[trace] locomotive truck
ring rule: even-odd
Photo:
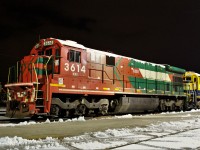
[[[26,56],[14,66],[9,68],[8,82],[5,86],[8,92],[7,109],[6,115],[10,117],[16,117],[20,118],[24,117],[43,116],[71,116],[97,114],[119,114],[141,112],[150,112],[158,110],[162,111],[171,110],[183,110],[187,101],[188,94],[184,93],[183,75],[187,70],[172,66],[153,63],[115,54],[86,47],[73,41],[67,40],[63,40],[51,38],[42,39],[33,47],[28,56]]]

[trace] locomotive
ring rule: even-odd
[[[188,71],[184,74],[183,78],[184,86],[184,92],[187,94],[188,98],[187,102],[186,105],[187,103],[187,108],[200,108],[200,74],[190,71]]]
[[[14,66],[9,68],[8,78],[8,82],[5,86],[7,89],[7,101],[6,116],[18,118],[40,116],[57,116],[68,117],[80,115],[101,114],[123,114],[128,113],[160,111],[175,110],[183,110],[186,106],[188,100],[193,94],[186,94],[188,83],[183,82],[183,75],[187,70],[172,66],[153,63],[115,54],[86,47],[74,41],[51,38],[42,39],[33,47],[28,56],[26,56]],[[193,98],[191,104],[194,104]]]

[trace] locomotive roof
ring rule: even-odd
[[[192,76],[193,75],[200,76],[200,74],[197,73],[192,71],[187,71],[186,74],[186,76]]]
[[[115,54],[108,52],[103,51],[90,48],[86,48],[86,50],[93,51],[96,53],[108,55],[107,56],[117,57],[121,57],[129,59],[135,59],[133,60],[144,64],[145,63],[150,63],[154,66],[157,65],[161,67],[165,68],[165,65],[159,64],[154,63],[141,60],[140,60],[133,58],[129,57],[116,54]]]
[[[70,46],[79,48],[88,50],[89,51],[93,51],[97,53],[104,54],[108,56],[117,57],[122,57],[130,59],[133,59],[138,62],[142,63],[146,63],[147,61],[140,60],[133,58],[129,57],[116,54],[115,54],[108,52],[103,51],[90,48],[88,48],[82,45],[77,43],[77,42],[69,40],[65,40],[55,39],[58,40],[61,44]],[[153,63],[151,62],[147,62],[150,63],[153,65],[157,65],[161,67],[165,68],[165,65]]]
[[[61,44],[70,46],[83,49],[86,49],[86,47],[82,45],[77,43],[77,42],[70,40],[65,40],[55,39],[58,40]]]

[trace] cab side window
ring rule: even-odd
[[[56,50],[55,56],[57,57],[55,57],[56,59],[60,58],[60,51],[61,50],[57,49]]]
[[[115,65],[115,57],[110,56],[106,56],[106,65],[116,66]]]
[[[38,55],[44,55],[44,51],[40,51],[39,50]]]
[[[73,50],[69,50],[68,56],[68,60],[71,62],[81,63],[81,52]]]
[[[47,56],[51,56],[52,54],[52,49],[48,49],[50,50],[46,50],[46,54]]]

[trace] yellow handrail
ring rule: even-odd
[[[45,71],[47,83],[47,95],[46,96],[47,100],[46,101],[50,100],[49,99],[48,95],[49,97],[49,83],[47,70],[48,68],[47,69],[47,64],[48,64],[53,55],[50,56],[46,56],[48,57],[48,59],[45,65],[46,67],[45,66]]]
[[[36,94],[35,98],[37,101],[38,89],[38,78],[37,73],[35,68],[35,64],[33,62],[32,64],[36,77],[36,92],[35,96]]]

